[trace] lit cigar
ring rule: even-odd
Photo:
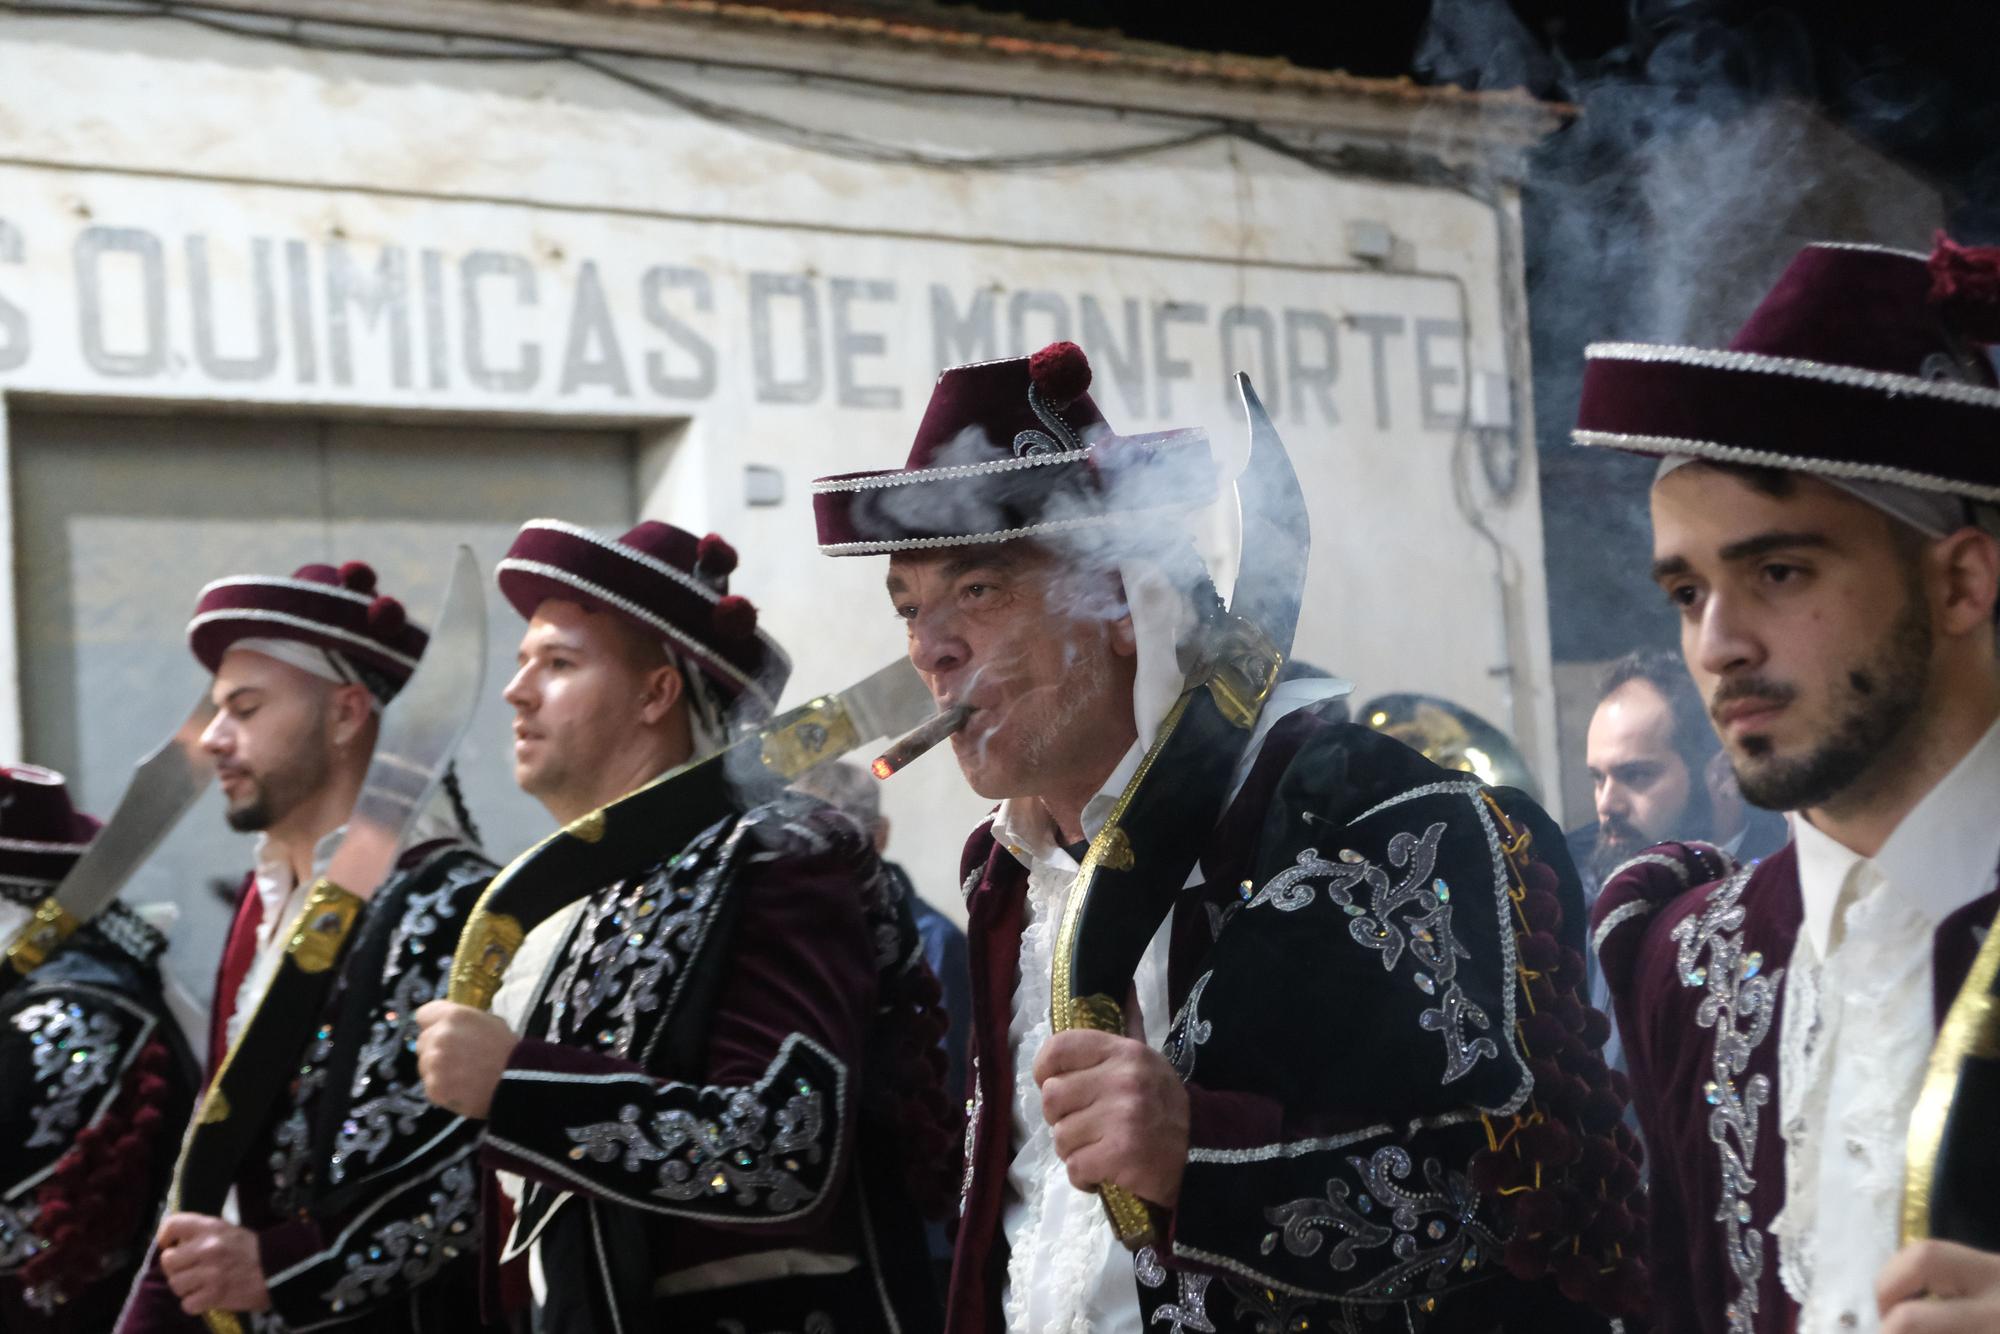
[[[960,704],[939,713],[908,733],[872,762],[871,770],[878,779],[888,778],[961,729],[974,711],[972,706]]]

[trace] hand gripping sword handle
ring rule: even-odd
[[[1097,1192],[1118,1239],[1129,1249],[1136,1250],[1156,1241],[1150,1208],[1130,1191],[1108,1182],[1100,1185]],[[1126,1031],[1122,1007],[1108,996],[1095,994],[1073,999],[1068,1010],[1069,1027],[1122,1035]]]

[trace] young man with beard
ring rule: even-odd
[[[1336,720],[1342,683],[1306,677],[1272,688],[1196,870],[1156,928],[1123,1002],[1130,1036],[1082,1030],[1051,1034],[1054,940],[1083,858],[1190,682],[1221,610],[1184,523],[1215,491],[1206,437],[1196,430],[1118,438],[1091,400],[1082,350],[1060,343],[1029,357],[950,368],[939,379],[904,469],[820,479],[814,497],[823,552],[888,555],[888,599],[906,628],[909,655],[940,704],[974,710],[951,742],[967,783],[1000,806],[971,834],[964,860],[973,986],[971,1124],[947,1327],[960,1334],[1375,1328],[1536,1332],[1605,1327],[1605,1311],[1644,1303],[1644,1269],[1623,1245],[1637,1175],[1612,1082],[1596,1052],[1610,1026],[1581,1003],[1583,903],[1558,832],[1529,799],[1440,769],[1397,741]],[[1092,1190],[1110,1183],[1148,1205],[1154,1241],[1131,1255],[1120,1247]]]
[[[631,867],[608,884],[564,886],[582,897],[529,933],[491,1013],[441,1000],[422,1009],[419,1054],[429,1097],[484,1122],[486,1158],[520,1202],[501,1260],[527,1253],[536,1329],[556,1334],[662,1327],[701,1333],[936,1328],[916,1198],[949,1193],[953,1126],[939,1082],[941,1017],[906,904],[865,834],[828,806],[740,775],[712,813],[705,794],[681,799],[705,813],[669,838],[652,821],[587,823],[586,816],[725,744],[733,723],[769,717],[790,666],[746,599],[727,593],[736,554],[721,540],[646,521],[614,541],[552,519],[526,524],[497,571],[501,591],[528,622],[506,698],[515,710],[515,779],[558,819]]]
[[[1969,255],[1943,240],[1933,258],[1872,247],[1812,246],[1801,253],[1726,351],[1610,345],[1591,349],[1577,440],[1663,456],[1652,494],[1655,578],[1680,617],[1685,658],[1751,803],[1794,813],[1793,845],[1742,871],[1712,848],[1668,844],[1607,884],[1596,909],[1595,938],[1615,996],[1643,1128],[1654,1153],[1651,1249],[1667,1329],[1711,1331],[1990,1331],[2000,1320],[2000,1258],[1936,1241],[1898,1252],[1908,1137],[1933,1037],[1994,917],[2000,868],[2000,679],[1993,622],[2000,585],[2000,468],[1988,446],[2000,421],[2000,388],[1979,343],[2000,335],[2000,254]]]
[[[160,930],[115,901],[82,926],[25,978],[0,963],[0,1328],[12,1334],[98,1334],[111,1327],[146,1253],[167,1190],[180,1130],[192,1104],[198,1073],[167,1000],[158,961],[167,943]],[[11,943],[66,876],[100,830],[97,820],[72,809],[62,776],[34,765],[0,767],[0,944]]]
[[[423,1101],[413,1053],[415,1009],[437,993],[467,912],[494,870],[472,844],[469,822],[448,779],[447,794],[420,821],[417,839],[353,927],[319,1026],[293,1060],[297,1075],[275,1108],[230,1108],[228,1115],[261,1118],[256,1145],[244,1157],[224,1217],[175,1212],[161,1222],[153,1262],[131,1295],[118,1328],[126,1334],[203,1330],[202,1312],[234,1312],[286,1328],[364,1327],[372,1331],[476,1328],[475,1128]],[[255,867],[247,877],[217,972],[207,1064],[211,1081],[283,959],[289,927],[330,857],[362,787],[374,747],[380,712],[411,674],[428,640],[395,599],[377,594],[372,569],[354,563],[304,566],[288,578],[246,574],[204,587],[189,627],[190,648],[211,673],[216,714],[201,742],[215,756],[231,828],[257,834]]]

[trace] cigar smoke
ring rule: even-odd
[[[885,780],[964,727],[974,710],[971,706],[960,704],[940,712],[898,740],[872,762],[871,770],[877,779]]]

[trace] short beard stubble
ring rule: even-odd
[[[1758,807],[1779,812],[1823,807],[1867,780],[1870,769],[1880,761],[1919,713],[1928,684],[1934,641],[1929,605],[1914,572],[1904,606],[1873,657],[1846,672],[1845,707],[1828,733],[1808,753],[1787,761],[1770,758],[1770,742],[1760,737],[1745,742],[1745,757],[1733,758],[1733,768],[1744,799]]]

